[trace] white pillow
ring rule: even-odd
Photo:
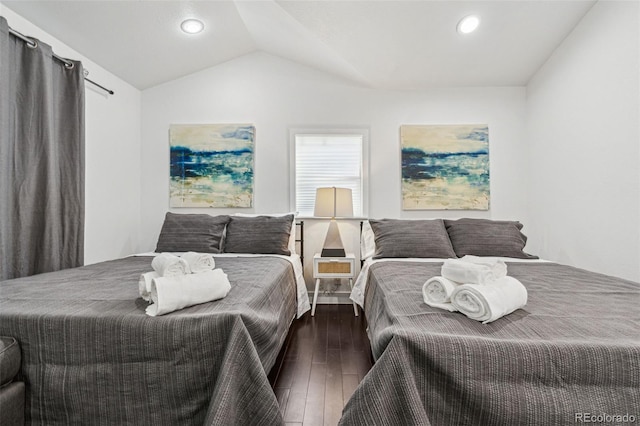
[[[364,260],[373,257],[376,251],[375,239],[375,235],[370,224],[368,220],[365,220],[363,223],[360,243],[361,259]]]
[[[297,212],[289,212],[285,213],[257,213],[253,214],[247,213],[235,213],[231,216],[242,217],[253,217],[264,216],[279,217],[289,215],[293,215],[293,217],[288,244],[288,248],[291,254],[291,255],[296,254],[296,220]]]

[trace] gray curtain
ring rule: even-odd
[[[0,279],[7,279],[83,265],[84,234],[84,81],[81,63],[72,61],[75,65],[70,69],[53,57],[51,47],[38,41],[38,47],[32,48],[9,32],[7,21],[0,16]]]

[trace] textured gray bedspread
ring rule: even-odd
[[[421,287],[427,279],[440,273],[441,263],[385,262],[372,265],[365,295],[365,309],[372,349],[376,362],[344,409],[341,424],[348,425],[551,425],[574,424],[586,415],[633,415],[637,423],[640,412],[640,284],[552,263],[508,263],[509,274],[519,279],[528,289],[528,305],[486,326],[459,313],[451,313],[427,306],[422,300]]]
[[[227,297],[215,302],[198,305],[158,317],[150,317],[145,314],[146,303],[138,295],[138,279],[140,274],[151,270],[151,257],[131,257],[103,263],[26,278],[0,282],[0,335],[14,336],[21,345],[23,359],[19,377],[27,383],[27,419],[30,424],[53,425],[186,425],[281,424],[282,420],[277,401],[266,376],[274,363],[296,312],[296,285],[293,269],[288,261],[272,257],[237,258],[216,258],[216,266],[227,273],[232,287]]]

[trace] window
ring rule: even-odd
[[[363,217],[367,215],[366,159],[368,131],[363,129],[342,131],[338,130],[331,130],[311,131],[310,130],[291,130],[292,156],[292,181],[291,198],[294,209],[302,216],[313,216],[316,187],[342,187],[351,189],[354,206],[354,216]]]

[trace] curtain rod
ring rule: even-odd
[[[28,47],[32,48],[36,48],[38,46],[37,41],[30,38],[9,27],[9,32],[26,43]],[[84,80],[96,86],[105,91],[111,95],[114,95],[114,91],[107,88],[101,85],[86,77],[87,70],[84,70],[85,72]],[[66,68],[70,69],[74,67],[74,63],[73,63],[68,60],[53,53],[52,54],[53,57],[63,63]]]

